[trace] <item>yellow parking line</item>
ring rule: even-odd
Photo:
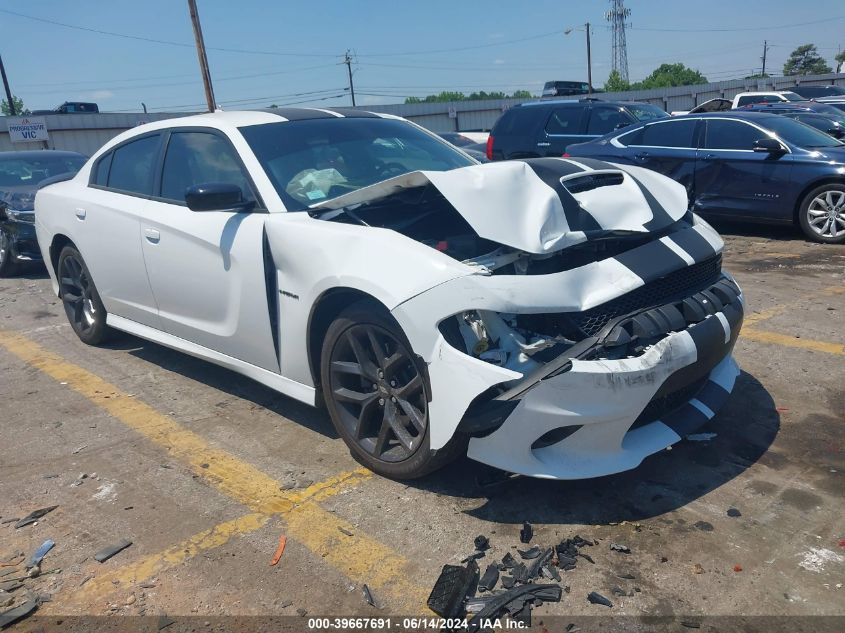
[[[779,345],[794,348],[798,348],[845,356],[845,345],[814,340],[810,339],[800,338],[775,332],[746,328],[742,330],[741,335],[745,339],[757,342]]]
[[[360,469],[343,474],[299,492],[284,493],[280,491],[278,482],[258,469],[223,450],[210,446],[203,438],[92,373],[67,361],[27,338],[12,332],[0,331],[0,345],[29,364],[68,386],[105,410],[118,420],[163,448],[173,457],[189,465],[194,472],[227,496],[249,508],[256,516],[280,515],[287,523],[286,534],[301,543],[345,573],[352,580],[382,590],[393,606],[418,611],[424,603],[427,592],[407,579],[410,566],[407,560],[383,544],[361,533],[331,513],[320,508],[315,501],[330,496],[330,491],[341,485],[347,486],[370,476],[369,470]],[[230,525],[217,535],[201,533],[194,538],[203,543],[215,543],[227,532],[247,527],[250,520],[243,517],[242,522]],[[353,537],[346,536],[340,528],[355,532]],[[158,555],[160,562],[171,555],[163,553]]]

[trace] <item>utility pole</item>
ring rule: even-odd
[[[343,63],[347,65],[349,86],[350,94],[351,94],[352,106],[355,107],[356,103],[351,65],[352,61],[349,50],[347,50],[345,54],[344,62]]]
[[[197,52],[204,85],[206,98],[209,112],[214,112],[216,108],[216,102],[214,96],[213,90],[203,37],[196,4],[196,0],[188,0],[188,4],[194,32]]]
[[[4,86],[8,104],[10,116],[16,116],[16,111],[14,102],[7,77],[4,66],[2,61],[2,57],[0,55],[0,72]]]
[[[588,96],[591,96],[593,92],[592,85],[591,60],[591,53],[590,30],[590,24],[588,21],[585,25],[586,31],[587,60],[588,80]]]
[[[764,78],[766,74],[766,70],[767,48],[768,50],[767,40],[764,40],[764,43],[762,59],[762,70],[761,74]]]

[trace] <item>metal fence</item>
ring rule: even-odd
[[[97,114],[61,114],[44,116],[50,139],[45,142],[11,143],[7,129],[8,117],[0,117],[0,151],[46,148],[76,151],[90,156],[103,144],[121,132],[146,122],[183,116],[187,113],[162,113],[146,114],[101,113]],[[762,79],[735,80],[699,85],[674,87],[615,93],[601,93],[595,96],[603,100],[649,102],[668,111],[687,110],[710,99],[720,97],[731,98],[739,92],[766,90],[783,90],[799,83],[811,85],[845,84],[845,74],[825,74],[796,77],[773,77]],[[467,131],[485,131],[490,129],[503,111],[516,104],[534,99],[500,99],[496,100],[362,106],[358,109],[394,114],[405,117],[434,132]]]

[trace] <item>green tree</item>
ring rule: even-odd
[[[491,92],[481,91],[470,93],[468,96],[461,92],[449,91],[444,91],[436,95],[429,95],[425,97],[406,97],[404,103],[407,104],[430,103],[449,102],[456,101],[500,99],[509,98],[507,93],[500,91],[493,91]],[[518,90],[513,93],[510,98],[532,98],[531,92],[524,90]]]
[[[618,70],[612,70],[604,86],[604,90],[607,92],[622,92],[631,90],[631,83],[622,79]]]
[[[843,64],[845,64],[845,51],[841,51],[836,55],[835,60],[837,63],[837,72],[842,72]]]
[[[678,63],[672,64],[664,63],[657,68],[647,77],[643,81],[632,85],[631,89],[647,89],[678,86],[702,84],[708,83],[707,78],[698,71],[687,67],[682,63]]]
[[[31,113],[28,108],[26,108],[21,98],[13,95],[12,99],[15,107],[16,115],[23,115]],[[4,116],[9,116],[11,113],[8,102],[5,99],[0,102],[0,111]]]
[[[829,65],[818,53],[816,46],[813,44],[806,44],[798,47],[792,52],[783,67],[783,72],[784,76],[797,75],[821,74],[833,72]]]
[[[529,99],[534,96],[527,90],[517,90],[512,93],[511,97],[514,98]]]

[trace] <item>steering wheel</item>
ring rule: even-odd
[[[387,162],[383,163],[380,163],[377,167],[378,172],[380,177],[387,179],[396,176],[402,175],[408,173],[408,169],[404,166],[397,162]]]

